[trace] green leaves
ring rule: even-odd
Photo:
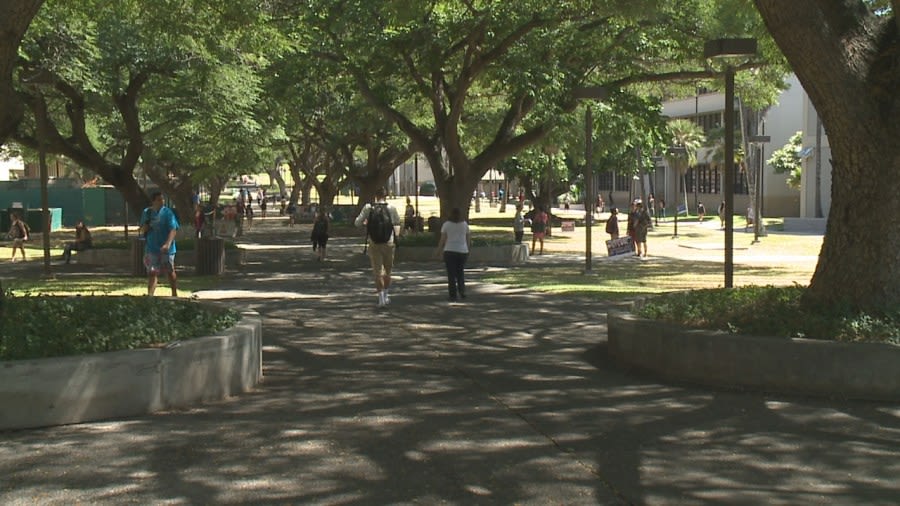
[[[781,174],[788,173],[787,185],[794,189],[800,190],[802,170],[802,161],[800,155],[803,139],[803,131],[797,131],[782,148],[775,150],[767,161],[773,168],[776,173]]]
[[[666,321],[692,327],[752,335],[779,337],[799,337],[828,340],[882,342],[900,344],[900,313],[874,315],[838,308],[807,307],[803,302],[805,287],[796,285],[791,287],[749,286],[730,289],[714,289],[672,293],[650,299],[637,313],[644,317]]]
[[[34,296],[14,297],[8,294],[4,297],[3,318],[0,322],[0,360],[17,360],[83,354],[155,346],[172,341],[210,335],[234,325],[241,317],[237,312],[186,301],[144,297],[62,297]]]

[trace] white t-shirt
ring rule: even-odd
[[[447,221],[442,224],[441,233],[446,233],[447,239],[443,251],[463,253],[469,253],[466,237],[469,231],[469,227],[466,221],[457,222]]]

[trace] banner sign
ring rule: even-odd
[[[609,257],[624,255],[631,255],[634,251],[634,246],[631,237],[625,237],[606,241],[607,248]]]

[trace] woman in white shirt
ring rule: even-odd
[[[437,251],[442,252],[447,272],[449,298],[450,302],[455,302],[459,298],[466,299],[465,287],[464,270],[469,251],[471,241],[469,227],[466,221],[462,219],[460,208],[454,208],[450,214],[449,220],[442,225],[441,236]]]

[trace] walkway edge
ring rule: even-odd
[[[170,343],[165,348],[129,350],[96,354],[20,361],[0,362],[0,430],[33,428],[139,415],[172,408],[179,408],[210,401],[223,399],[251,389],[262,380],[262,325],[260,315],[254,311],[243,311],[241,322],[217,335]]]
[[[663,378],[717,387],[738,388],[784,393],[866,400],[900,401],[900,346],[876,343],[846,343],[806,339],[791,339],[735,335],[719,332],[691,329],[663,322],[641,318],[624,311],[611,311],[608,316],[608,346],[610,356],[622,365],[653,373]]]

